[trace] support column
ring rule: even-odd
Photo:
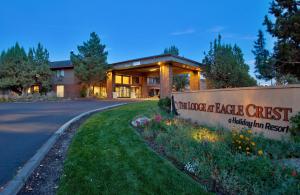
[[[113,73],[114,72],[110,71],[108,72],[107,73],[106,88],[107,94],[107,98],[109,99],[113,99]]]
[[[160,67],[160,98],[171,97],[173,81],[172,65],[170,64],[161,64]]]
[[[146,76],[142,76],[141,79],[142,86],[141,89],[141,94],[142,98],[147,98],[148,96],[148,92],[147,81],[147,77]]]
[[[196,90],[200,90],[200,71],[192,71],[190,74],[190,90],[194,91]]]

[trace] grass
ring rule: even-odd
[[[176,168],[168,161],[162,158],[150,149],[130,125],[130,121],[139,114],[148,115],[155,109],[157,109],[157,101],[137,103],[127,105],[100,113],[93,116],[81,126],[71,143],[67,158],[64,165],[64,171],[58,191],[58,194],[205,194],[202,186]]]

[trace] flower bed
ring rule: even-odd
[[[286,166],[282,163],[281,159],[300,158],[300,143],[275,141],[252,135],[252,130],[234,131],[231,132],[218,129],[203,127],[181,119],[175,118],[165,114],[163,118],[160,114],[154,114],[151,121],[145,125],[136,128],[150,146],[161,155],[167,158],[171,161],[180,169],[186,172],[199,182],[205,185],[208,191],[219,192],[229,194],[233,194],[246,193],[244,194],[286,193],[297,194],[300,190],[300,178],[299,173],[295,168]]]

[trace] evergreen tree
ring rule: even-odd
[[[46,92],[50,90],[51,89],[51,85],[52,73],[50,67],[49,57],[49,53],[47,49],[42,46],[41,43],[38,43],[37,48],[30,48],[28,54],[28,63],[32,65],[34,67],[32,67],[34,74],[34,81],[42,86],[41,92]]]
[[[0,88],[9,89],[15,92],[20,95],[24,92],[26,88],[30,87],[34,82],[32,78],[33,77],[33,73],[31,65],[28,62],[26,53],[23,47],[22,47],[17,43],[12,47],[7,50],[8,51],[3,51],[1,55],[0,64],[1,69],[0,70]]]
[[[274,16],[275,20],[273,23],[268,16],[265,16],[264,25],[266,25],[268,31],[271,35],[277,39],[275,43],[273,57],[276,70],[280,75],[284,75],[288,74],[293,75],[299,79],[300,79],[300,15],[299,6],[300,8],[299,0],[273,0],[269,9],[269,13]]]
[[[90,39],[82,45],[77,47],[79,52],[77,55],[72,52],[70,57],[72,62],[74,66],[75,75],[87,89],[87,94],[89,97],[89,90],[92,85],[104,81],[106,78],[106,72],[108,68],[107,59],[108,54],[105,50],[105,45],[100,43],[100,39],[96,33],[92,32],[90,35]]]
[[[174,75],[173,78],[173,84],[175,88],[176,91],[180,91],[184,89],[185,89],[185,88],[188,84],[189,83],[189,79],[187,74],[181,74],[177,75]],[[170,48],[165,48],[163,54],[171,54],[177,56],[179,56],[179,49],[174,45],[172,46],[168,47]]]
[[[220,88],[239,87],[256,86],[256,80],[252,78],[249,74],[249,66],[245,63],[243,58],[243,54],[240,48],[236,45],[232,46],[228,44],[221,44],[221,38],[220,34],[218,38],[213,41],[215,42],[210,44],[210,48],[207,54],[205,52],[205,56],[203,60],[203,64],[205,64],[205,68],[204,75],[208,81],[208,88]]]
[[[165,48],[164,53],[165,54],[171,54],[177,56],[179,56],[179,50],[176,46],[172,45],[174,46],[170,46],[169,48]]]
[[[254,48],[252,52],[255,56],[255,70],[256,76],[258,79],[262,79],[266,81],[272,80],[275,76],[275,71],[273,67],[272,61],[270,60],[270,56],[269,52],[265,47],[265,40],[263,32],[260,30],[259,30],[257,39],[254,43]]]

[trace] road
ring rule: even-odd
[[[19,168],[23,166],[50,137],[57,129],[69,120],[83,112],[119,103],[115,101],[102,101],[83,100],[79,101],[48,102],[22,103],[0,103],[0,187],[4,185],[13,178]]]

